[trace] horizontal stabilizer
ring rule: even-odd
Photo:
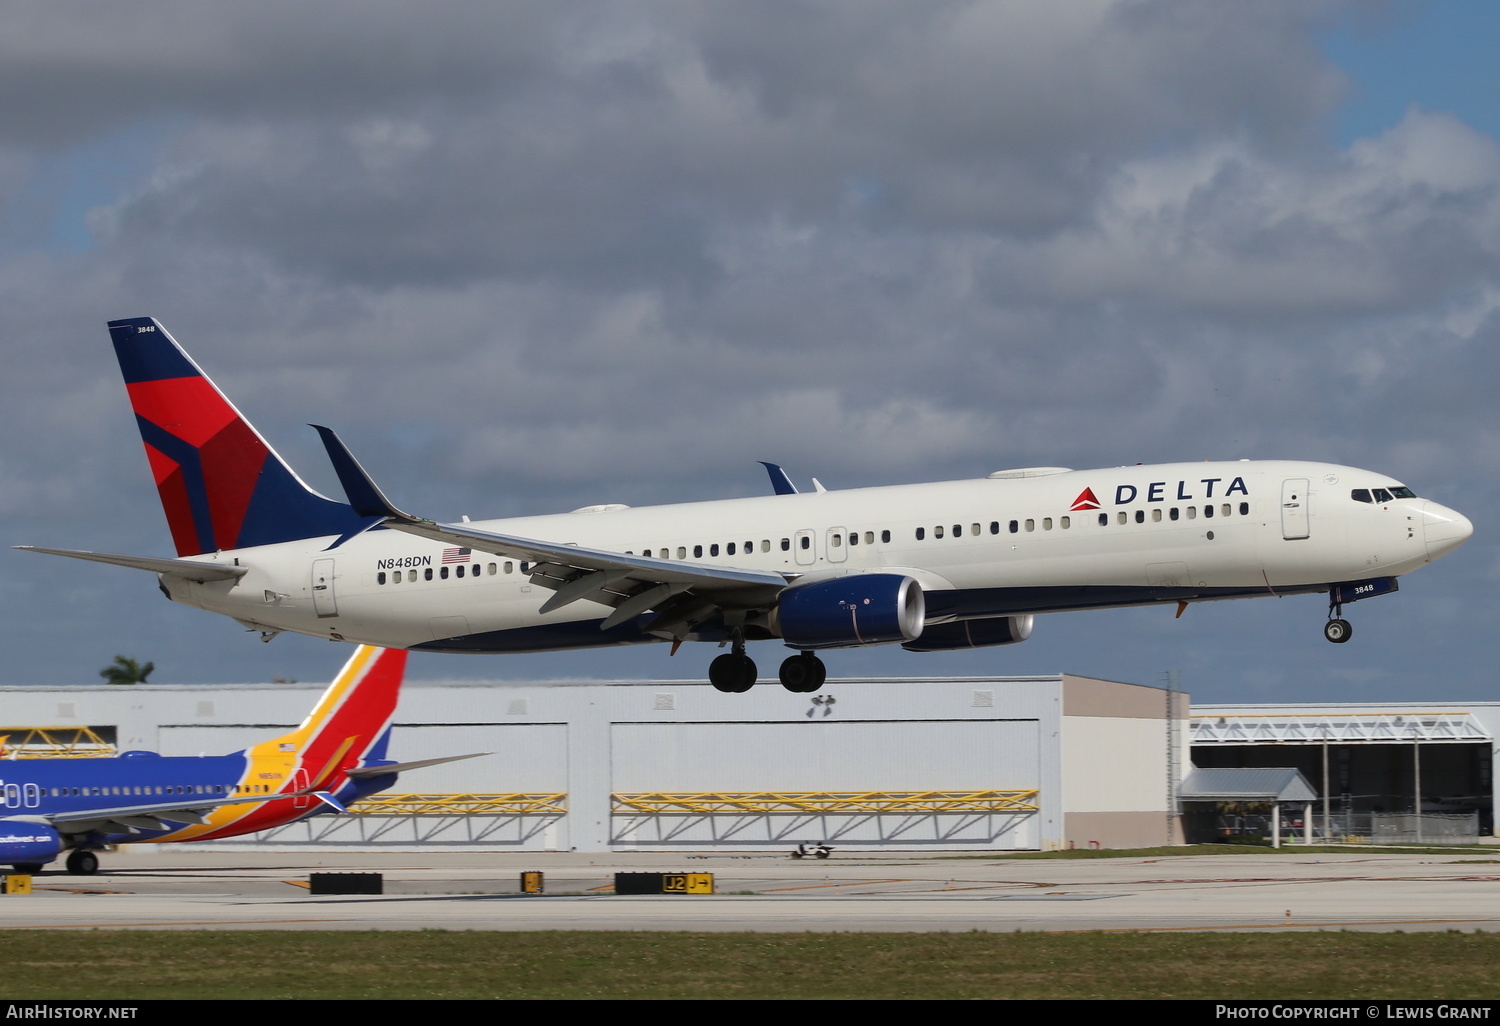
[[[248,568],[240,566],[229,566],[186,559],[100,553],[78,550],[58,549],[21,545],[12,548],[146,570],[161,574],[171,574],[201,583],[237,579],[248,573]]]
[[[421,768],[493,754],[494,753],[474,753],[463,755],[445,757],[409,762],[367,766],[346,770],[345,775],[351,778],[365,778],[400,773]]]

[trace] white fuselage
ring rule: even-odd
[[[757,569],[805,579],[878,569],[915,578],[926,594],[928,622],[1078,609],[1318,591],[1334,584],[1400,576],[1457,547],[1472,531],[1464,516],[1416,496],[1357,502],[1354,490],[1404,492],[1386,475],[1340,466],[1292,460],[1168,464],[749,498],[638,508],[615,507],[465,525],[498,533],[723,568]],[[531,651],[667,639],[599,633],[610,606],[583,600],[543,614],[538,609],[552,592],[532,583],[520,562],[474,549],[471,554],[396,531],[376,528],[330,549],[332,537],[208,554],[192,559],[249,568],[239,580],[198,583],[164,574],[163,585],[173,600],[234,617],[252,626],[386,646],[485,651]],[[444,639],[491,639],[450,645]]]

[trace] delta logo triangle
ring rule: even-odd
[[[1100,504],[1091,488],[1085,488],[1083,492],[1076,498],[1070,507],[1070,511],[1077,511],[1096,510],[1100,508]]]

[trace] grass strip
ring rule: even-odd
[[[795,933],[375,931],[16,931],[0,932],[6,966],[0,996],[13,999],[1020,999],[1493,999],[1499,997],[1500,934],[1331,932],[1298,934]]]

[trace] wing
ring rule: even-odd
[[[248,796],[227,795],[214,797],[201,796],[197,800],[113,807],[48,814],[38,817],[58,828],[60,833],[71,834],[98,832],[105,833],[135,833],[147,830],[167,829],[174,825],[205,823],[208,813],[225,806],[254,804],[310,795],[339,812],[348,811],[327,791],[304,790],[295,792]]]
[[[584,599],[613,606],[615,610],[599,625],[605,631],[653,609],[659,614],[645,630],[683,637],[694,625],[721,613],[770,608],[790,579],[776,572],[722,567],[645,557],[483,531],[466,524],[440,524],[399,511],[386,497],[332,430],[315,425],[352,506],[363,517],[383,517],[386,527],[445,544],[463,546],[530,563],[531,582],[554,591],[539,609],[543,614]]]

